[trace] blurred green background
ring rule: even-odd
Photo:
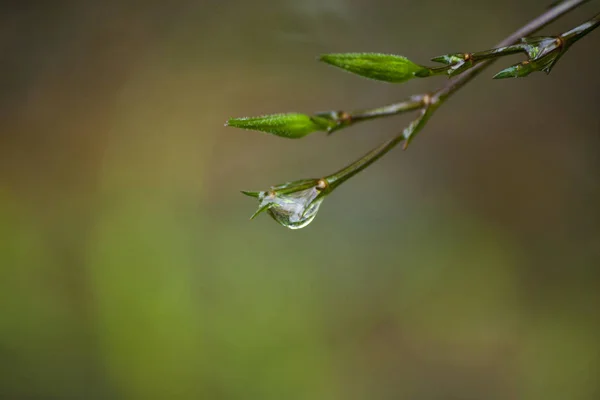
[[[327,197],[316,220],[306,229],[291,232],[264,216],[248,222],[258,203],[238,193],[240,189],[263,190],[272,184],[331,173],[399,131],[411,118],[407,116],[362,124],[329,137],[318,133],[298,142],[222,126],[228,117],[290,111],[305,112],[370,107],[385,104],[444,85],[443,77],[392,85],[365,80],[316,62],[317,55],[327,52],[372,51],[402,54],[421,64],[440,53],[485,50],[547,8],[550,0],[463,1],[309,0],[186,0],[134,2],[67,1],[11,2],[0,16],[0,399],[324,399],[600,399],[600,96],[600,32],[593,32],[569,51],[549,76],[537,73],[524,80],[491,81],[492,74],[520,59],[503,60],[459,92],[435,116],[407,152],[395,151]],[[594,0],[543,31],[557,34],[582,22],[598,11]]]

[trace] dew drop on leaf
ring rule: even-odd
[[[311,223],[315,217],[324,198],[325,197],[316,198],[321,193],[315,186],[307,189],[291,193],[283,194],[278,194],[267,192],[261,192],[259,196],[260,203],[259,208],[268,207],[267,211],[273,219],[283,226],[292,229],[301,229]]]

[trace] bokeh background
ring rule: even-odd
[[[411,118],[404,116],[359,125],[331,136],[317,133],[298,142],[222,126],[228,117],[290,111],[305,112],[373,107],[443,86],[443,76],[394,86],[366,80],[316,62],[316,56],[324,52],[372,51],[402,54],[421,64],[437,54],[487,49],[548,7],[549,0],[462,1],[310,0],[186,0],[137,2],[65,1],[12,2],[1,7],[0,23],[0,399],[347,399],[600,399],[600,171],[600,32],[594,32],[571,49],[549,76],[537,73],[524,80],[491,81],[492,74],[520,59],[503,60],[467,86],[439,110],[408,151],[396,150],[327,197],[314,223],[300,231],[285,230],[265,215],[249,223],[257,203],[238,192],[331,173],[400,130]],[[593,1],[542,31],[559,34],[597,13],[598,3]]]

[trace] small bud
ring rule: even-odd
[[[278,136],[288,138],[301,138],[316,131],[328,131],[336,124],[324,118],[316,116],[309,116],[304,114],[294,113],[288,113],[286,114],[274,114],[255,117],[233,118],[227,121],[226,126],[230,126],[240,128],[265,132]]]
[[[432,61],[441,63],[447,65],[448,68],[445,73],[451,77],[459,74],[465,71],[470,68],[474,65],[473,57],[471,53],[454,53],[433,58]]]
[[[497,79],[514,78],[524,77],[528,75],[536,70],[530,61],[525,61],[520,63],[516,64],[501,71],[494,76],[493,79]]]
[[[529,59],[520,63],[516,64],[501,71],[492,78],[496,79],[513,78],[524,77],[536,71],[543,71],[548,75],[558,60],[568,49],[568,47],[561,38],[553,37],[533,37],[531,38],[523,38],[521,42],[524,49],[528,55]]]
[[[346,127],[352,125],[353,121],[352,116],[348,113],[344,111],[328,111],[316,113],[314,118],[321,118],[325,120],[328,125],[327,131],[329,135],[330,134],[336,131]]]
[[[452,65],[460,62],[465,61],[465,54],[463,53],[456,53],[452,54],[448,54],[433,58],[430,60],[432,61],[440,63],[447,65]]]
[[[558,42],[556,37],[532,37],[530,38],[522,38],[521,42],[524,47],[524,49],[528,55],[530,60],[537,60],[541,59],[547,55],[552,52],[556,52],[556,50],[560,50],[561,42]]]
[[[420,77],[429,76],[429,68],[422,66],[416,64],[404,57],[395,55],[372,53],[340,53],[336,54],[327,54],[320,57],[321,61],[345,70],[352,73],[371,79],[393,83],[402,83],[418,76]]]

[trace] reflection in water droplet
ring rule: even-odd
[[[259,196],[260,208],[270,205],[267,211],[271,216],[274,219],[281,225],[291,229],[299,229],[308,225],[315,217],[324,198],[325,197],[316,198],[321,192],[314,187],[296,192],[284,194],[276,194],[268,192],[261,192]]]

